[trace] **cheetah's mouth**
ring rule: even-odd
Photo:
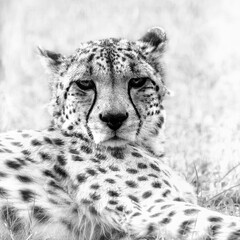
[[[117,141],[123,139],[119,137],[115,135],[115,136],[109,139],[110,140]]]
[[[126,144],[127,142],[127,140],[117,136],[116,134],[115,136],[111,137],[108,139],[102,142],[103,145],[108,146],[121,146]]]

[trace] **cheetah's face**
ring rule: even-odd
[[[141,40],[134,42],[121,39],[108,39],[82,44],[75,54],[67,58],[63,57],[62,55],[40,50],[53,74],[53,99],[52,103],[53,109],[53,114],[57,124],[65,131],[76,134],[80,133],[88,136],[96,143],[119,146],[127,142],[136,142],[140,137],[143,141],[143,136],[156,135],[161,127],[163,122],[163,116],[161,102],[163,96],[165,92],[162,69],[159,61],[166,39],[165,33],[160,29],[153,29],[144,36]]]

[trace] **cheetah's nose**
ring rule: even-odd
[[[109,113],[105,115],[100,114],[99,116],[100,120],[106,123],[109,128],[115,131],[120,128],[123,123],[128,117],[128,113],[126,112],[124,115],[123,113],[113,114]]]

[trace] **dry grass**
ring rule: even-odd
[[[153,26],[161,26],[166,29],[170,40],[166,56],[167,72],[167,84],[175,93],[175,97],[167,100],[165,104],[167,109],[168,116],[167,127],[167,148],[170,164],[184,174],[188,180],[193,182],[198,187],[200,204],[239,215],[235,208],[235,204],[239,202],[238,197],[239,186],[233,187],[239,183],[238,178],[240,155],[240,63],[240,48],[238,47],[240,40],[239,26],[240,20],[239,10],[240,4],[238,0],[229,1],[225,0],[213,1],[197,1],[185,0],[181,1],[167,0],[158,1],[154,0],[125,0],[119,1],[105,0],[101,1],[91,0],[57,0],[53,1],[43,0],[39,1],[25,0],[0,0],[0,15],[1,19],[0,34],[0,132],[11,129],[34,128],[42,128],[46,126],[49,120],[46,108],[49,96],[48,83],[35,53],[36,46],[40,45],[45,48],[67,53],[71,53],[82,41],[112,36],[117,37],[122,36],[134,39],[138,38],[149,28]]]

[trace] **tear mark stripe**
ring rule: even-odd
[[[88,125],[89,117],[96,102],[97,96],[97,92],[95,86],[94,88],[94,97],[93,102],[90,108],[86,117],[86,126],[88,133],[89,137],[93,140],[93,135]]]
[[[136,107],[131,97],[130,90],[131,90],[129,86],[128,87],[128,93],[129,99],[132,104],[133,107],[136,113],[138,118],[139,118],[139,122],[137,131],[136,135],[137,135],[141,132],[140,131],[142,125],[142,121],[141,116]]]

